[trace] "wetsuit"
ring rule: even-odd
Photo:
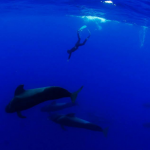
[[[68,61],[70,59],[72,52],[75,52],[78,48],[79,46],[83,46],[86,42],[90,36],[90,35],[82,42],[84,43],[80,43],[81,37],[80,39],[79,30],[77,33],[78,39],[77,44],[76,42],[75,46],[71,49],[66,52],[69,54]]]

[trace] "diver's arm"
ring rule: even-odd
[[[88,29],[89,33],[89,36],[83,41],[84,42],[78,45],[81,46],[82,46],[86,43],[90,36],[91,35],[89,30]]]
[[[84,43],[80,43],[79,46],[81,46],[85,45],[85,44],[87,40],[87,38],[82,42]]]

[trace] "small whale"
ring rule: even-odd
[[[50,104],[41,108],[41,112],[52,112],[61,110],[67,108],[72,107],[78,104],[76,103],[71,103],[73,102],[65,103],[58,103],[55,101]]]
[[[102,123],[107,124],[109,124],[112,123],[100,115],[97,114],[93,112],[87,112],[87,115],[90,121],[97,124]]]
[[[150,121],[149,123],[145,123],[144,122],[143,127],[148,128],[150,128]]]
[[[150,103],[145,103],[144,102],[143,107],[148,108],[150,108]]]
[[[8,113],[12,113],[17,112],[17,115],[21,118],[27,118],[21,114],[21,111],[28,109],[43,102],[50,100],[53,100],[62,98],[66,97],[70,97],[73,103],[74,103],[77,97],[78,93],[82,90],[83,86],[80,89],[73,93],[71,93],[65,89],[60,87],[54,86],[49,87],[45,87],[33,89],[26,90],[24,89],[24,85],[20,85],[16,88],[15,92],[14,97],[6,107],[5,110]]]
[[[80,128],[82,128],[95,131],[103,132],[104,136],[107,137],[108,128],[103,129],[99,126],[97,125],[82,119],[75,117],[75,114],[74,113],[70,113],[66,115],[56,114],[51,115],[48,119],[51,120],[56,123],[61,125],[61,127],[63,130],[67,130],[63,127],[66,126]]]

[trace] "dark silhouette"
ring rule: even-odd
[[[75,92],[71,93],[67,90],[63,88],[55,86],[48,87],[44,87],[40,88],[26,90],[24,89],[24,85],[20,85],[16,88],[14,97],[9,103],[6,107],[5,110],[7,113],[12,113],[17,112],[17,115],[21,118],[27,118],[21,114],[21,111],[28,109],[43,102],[50,100],[54,100],[66,97],[70,97],[73,103],[76,99],[79,92],[82,90],[83,86]]]
[[[75,52],[78,48],[79,46],[83,46],[86,42],[90,36],[90,31],[88,29],[89,33],[89,36],[82,42],[84,43],[80,43],[81,37],[80,39],[79,29],[77,32],[78,40],[74,47],[66,52],[69,54],[68,60],[68,62],[71,56],[72,52]]]

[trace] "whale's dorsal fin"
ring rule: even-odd
[[[17,112],[18,117],[22,118],[26,118],[26,117],[22,115],[20,111]]]
[[[71,117],[75,117],[75,113],[70,113],[65,116]]]
[[[22,85],[24,84],[20,85],[16,88],[14,96],[15,95],[16,96],[22,94],[25,90],[24,89],[24,85]]]

